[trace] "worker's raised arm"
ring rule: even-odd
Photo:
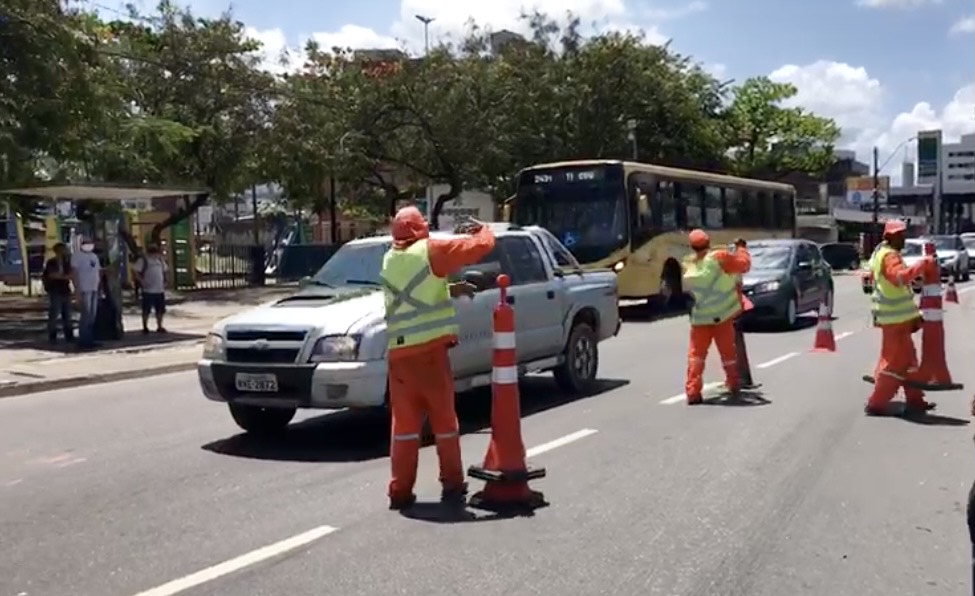
[[[747,250],[743,247],[739,247],[733,253],[725,249],[720,249],[714,252],[713,256],[718,262],[724,272],[730,275],[737,275],[749,272],[751,264],[750,256]]]
[[[882,273],[886,280],[891,283],[898,286],[905,286],[911,284],[911,282],[922,274],[927,264],[928,259],[921,259],[913,265],[909,267],[905,265],[899,253],[895,252],[889,252],[884,258],[882,265]]]
[[[450,239],[432,238],[428,239],[428,253],[432,273],[438,277],[445,278],[463,267],[477,263],[495,247],[495,236],[488,226],[484,225],[477,231],[469,236],[462,236]]]

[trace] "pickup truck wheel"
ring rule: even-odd
[[[571,394],[583,394],[591,389],[595,381],[598,368],[598,351],[597,338],[593,329],[587,323],[577,323],[571,331],[564,350],[564,362],[554,370],[554,377],[557,384],[562,391]]]
[[[237,425],[249,433],[260,436],[266,436],[275,435],[283,432],[296,414],[296,408],[269,408],[239,404],[228,404],[232,416]]]

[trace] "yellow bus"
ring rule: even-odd
[[[561,240],[584,268],[612,268],[618,272],[620,298],[626,300],[658,298],[667,303],[682,297],[680,261],[690,252],[686,234],[690,229],[702,228],[708,231],[715,247],[731,243],[737,236],[748,240],[762,238],[792,238],[796,236],[795,188],[791,185],[632,162],[611,160],[586,160],[536,165],[519,171],[516,193],[505,202],[502,219],[518,225],[538,225],[546,228]]]

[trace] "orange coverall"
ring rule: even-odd
[[[726,384],[729,390],[737,391],[740,384],[737,363],[734,325],[737,315],[721,323],[714,325],[691,325],[688,352],[688,362],[685,386],[685,393],[689,403],[698,403],[702,400],[703,376],[707,355],[712,341],[716,344],[726,376]],[[747,250],[741,249],[731,252],[720,248],[712,254],[726,274],[737,275],[746,273],[750,270],[751,260]],[[709,253],[701,251],[698,255],[698,261]],[[740,303],[745,297],[739,292]]]
[[[878,325],[882,332],[882,340],[880,356],[874,373],[875,385],[867,403],[867,409],[879,412],[885,411],[887,405],[895,396],[899,388],[903,386],[907,405],[911,408],[925,409],[924,393],[920,389],[904,386],[902,381],[881,371],[886,371],[904,379],[910,379],[916,376],[918,369],[918,362],[912,336],[921,326],[920,312],[917,319],[896,324],[886,325]],[[888,282],[898,285],[906,285],[923,273],[926,263],[923,259],[908,268],[898,252],[892,252],[884,257],[882,272]]]
[[[392,500],[411,499],[416,480],[423,419],[427,415],[435,438],[440,470],[440,481],[445,491],[460,491],[465,486],[459,438],[459,427],[456,414],[453,378],[448,353],[449,348],[457,344],[457,337],[449,334],[422,344],[388,350],[388,377],[392,418],[390,457],[391,461],[391,480],[387,491]],[[428,254],[432,273],[438,277],[445,278],[465,266],[475,264],[493,249],[496,239],[488,226],[470,236],[450,239],[428,239]],[[393,223],[394,249],[403,249],[418,240],[430,237],[426,222],[420,217],[401,218],[399,212]],[[396,437],[410,437],[404,441]]]

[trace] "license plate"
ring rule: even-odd
[[[272,374],[260,374],[238,373],[235,377],[235,386],[237,390],[241,392],[258,393],[268,393],[279,391],[276,375]]]

